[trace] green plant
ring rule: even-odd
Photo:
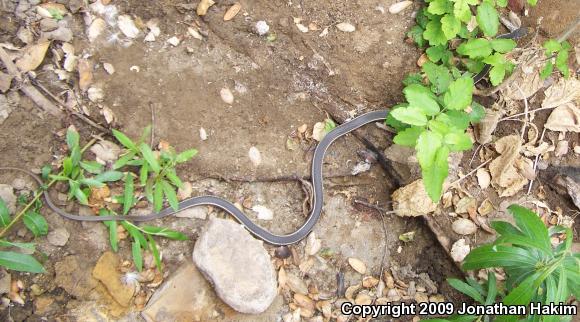
[[[468,278],[466,283],[456,279],[447,280],[451,286],[470,297],[478,303],[488,305],[495,303],[496,295],[500,297],[502,303],[506,305],[527,305],[532,302],[540,302],[544,304],[565,302],[572,296],[580,298],[580,253],[572,253],[571,249],[573,236],[571,229],[559,226],[555,226],[548,229],[534,212],[517,205],[512,205],[508,209],[515,219],[516,227],[509,222],[498,221],[492,222],[492,226],[499,236],[493,243],[473,249],[465,259],[463,266],[464,270],[471,270],[500,268],[505,271],[506,278],[504,287],[505,293],[497,289],[495,274],[490,272],[487,281],[483,286],[477,283],[474,279]],[[562,317],[558,316],[534,316],[530,315],[525,317],[511,316],[497,316],[494,321],[515,321],[523,317],[525,321],[560,321]],[[479,321],[483,319],[488,321],[492,318],[488,316],[457,316],[445,320],[436,319],[440,321]],[[553,246],[550,237],[562,235],[566,238],[560,244]]]
[[[425,188],[430,198],[436,203],[440,199],[443,184],[448,175],[448,164],[447,159],[450,152],[468,150],[472,148],[472,139],[465,131],[471,123],[478,122],[485,113],[485,109],[473,100],[474,82],[471,76],[482,71],[486,64],[490,65],[489,79],[493,86],[501,83],[514,66],[506,57],[516,46],[516,42],[510,39],[496,39],[499,29],[499,14],[497,8],[507,6],[507,0],[426,0],[426,7],[418,11],[416,18],[417,24],[407,33],[420,48],[427,46],[425,53],[428,61],[421,65],[421,73],[408,74],[403,82],[405,86],[403,91],[406,101],[393,107],[386,120],[386,124],[391,126],[398,132],[393,141],[397,144],[415,148],[421,169]],[[532,6],[538,1],[527,0]]]
[[[551,39],[546,41],[543,46],[545,50],[545,53],[548,59],[546,64],[540,74],[542,79],[546,79],[553,72],[554,64],[566,79],[570,76],[570,72],[568,67],[568,63],[569,51],[571,47],[570,43],[566,41],[561,42]],[[555,55],[555,62],[552,61]]]

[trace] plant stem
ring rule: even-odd
[[[0,232],[0,239],[9,231],[11,227],[19,221],[30,208],[43,194],[48,192],[43,191],[44,189],[40,188],[36,193],[34,198],[26,204],[24,208],[20,210],[18,214],[11,220],[9,224],[4,227]],[[81,155],[91,146],[96,142],[96,138],[92,138],[81,150]],[[57,181],[53,178],[47,185],[45,189],[47,190]],[[58,174],[63,176],[63,170]]]

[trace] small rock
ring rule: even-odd
[[[392,199],[394,203],[394,210],[398,212],[396,214],[399,216],[421,216],[432,212],[437,209],[437,204],[433,203],[429,196],[427,194],[424,187],[423,181],[420,179],[395,191],[392,195]]]
[[[253,211],[257,213],[257,218],[261,220],[272,220],[273,218],[273,211],[268,208],[260,205],[256,205],[251,208],[252,210]]]
[[[14,213],[16,209],[16,205],[17,199],[16,195],[14,194],[14,190],[12,186],[5,184],[0,184],[0,199],[2,199],[5,203],[10,213]]]
[[[53,245],[58,246],[65,246],[68,241],[70,234],[65,228],[61,227],[50,232],[47,237],[48,241]]]
[[[59,26],[57,21],[55,19],[49,18],[43,18],[40,22],[40,29],[45,32],[57,30]]]
[[[7,272],[4,268],[0,268],[0,295],[9,293],[11,289],[11,274]]]
[[[72,41],[73,37],[73,34],[69,27],[63,26],[59,26],[59,28],[53,31],[48,32],[44,32],[42,33],[42,37],[47,39],[59,41],[64,42],[68,42]]]
[[[0,92],[4,93],[8,91],[10,89],[11,83],[13,76],[2,72],[0,72]],[[8,105],[8,101],[2,94],[3,100],[4,101],[6,101],[6,105]],[[0,124],[1,122],[2,116],[0,116]]]
[[[270,28],[266,21],[261,20],[257,22],[256,21],[255,27],[256,33],[261,36],[265,35],[269,32]]]
[[[319,142],[323,139],[326,134],[325,127],[325,123],[323,122],[318,122],[313,126],[312,137],[313,139]]]
[[[96,18],[91,24],[88,29],[87,32],[87,36],[90,42],[94,41],[102,34],[106,27],[106,23],[103,19],[99,18]]]
[[[106,288],[108,292],[115,300],[119,304],[124,307],[128,307],[135,292],[135,287],[132,285],[127,285],[123,284],[121,274],[117,269],[120,264],[119,256],[111,252],[105,252],[98,260],[92,272],[92,276],[103,284]]]
[[[192,193],[192,186],[190,182],[183,182],[183,186],[178,189],[177,193],[179,200],[183,200],[191,197]]]
[[[13,106],[12,105],[6,97],[5,95],[0,95],[0,124],[2,124],[10,115],[13,110]]]
[[[106,140],[102,140],[97,143],[90,148],[90,151],[96,155],[97,161],[100,161],[102,163],[113,162],[117,160],[119,155],[121,151],[120,147],[116,144],[110,141]]]
[[[139,30],[136,26],[132,18],[128,15],[120,15],[118,18],[117,23],[119,28],[126,37],[131,38],[136,38],[139,34]]]
[[[207,209],[204,207],[191,207],[180,211],[175,214],[176,217],[184,218],[199,219],[205,220],[207,217]]]
[[[304,281],[292,273],[288,272],[287,275],[287,279],[286,283],[292,292],[297,293],[304,294],[308,294],[308,288]]]
[[[452,223],[452,230],[457,233],[463,235],[469,235],[475,233],[477,230],[477,226],[471,220],[463,218],[458,219]]]
[[[36,298],[34,301],[34,313],[38,315],[44,315],[48,312],[50,307],[54,302],[54,298],[49,296],[43,296]]]
[[[222,88],[220,91],[220,96],[225,103],[230,105],[233,104],[234,100],[234,98],[233,94],[230,89],[226,88]]]
[[[174,36],[167,40],[168,43],[175,47],[176,45],[177,47],[180,43],[181,42],[180,39],[175,36]]]
[[[258,166],[261,164],[262,160],[260,151],[255,147],[252,146],[249,150],[248,155],[253,165],[257,167]]]
[[[336,25],[337,29],[343,32],[347,32],[348,33],[353,32],[357,29],[356,28],[355,26],[351,24],[346,22],[341,22],[343,23],[339,23]]]
[[[348,258],[348,261],[351,267],[356,271],[361,274],[365,274],[366,272],[366,265],[360,260],[356,258]]]
[[[69,294],[77,298],[84,298],[99,284],[91,276],[91,263],[84,257],[73,255],[65,257],[62,261],[55,263],[55,269],[54,284],[62,288]]]
[[[102,89],[97,87],[90,87],[87,92],[87,93],[89,100],[95,103],[100,102],[104,99],[104,93]]]
[[[483,168],[479,168],[476,173],[477,178],[478,182],[479,185],[482,190],[488,188],[490,184],[491,180],[491,176],[487,170]]]
[[[475,210],[477,207],[477,201],[475,198],[469,197],[462,197],[457,203],[455,207],[455,212],[458,214],[468,213],[471,211]]]
[[[317,238],[315,233],[313,231],[307,238],[305,249],[306,254],[310,256],[314,256],[321,249],[322,245],[321,240]]]
[[[203,142],[204,141],[208,139],[208,135],[205,129],[204,128],[200,128],[199,132],[200,134],[200,138]]]
[[[224,21],[228,21],[232,19],[237,15],[241,8],[241,4],[238,2],[236,2],[229,8],[228,9],[224,15],[223,19]]]
[[[273,301],[277,294],[277,284],[275,271],[268,254],[264,248],[262,242],[253,238],[247,230],[234,221],[216,218],[212,218],[196,242],[193,253],[194,262],[200,270],[212,283],[219,297],[226,303],[239,312],[257,314],[265,311]]]
[[[408,7],[412,5],[413,2],[408,0],[407,1],[403,1],[395,3],[389,7],[389,12],[392,14],[396,14],[401,12]]]
[[[109,63],[103,63],[103,67],[106,72],[111,75],[115,73],[115,69],[113,65]]]
[[[466,240],[464,239],[459,239],[459,240],[455,242],[452,246],[451,253],[451,257],[452,257],[454,261],[459,262],[463,261],[465,257],[469,254],[470,250],[470,246],[466,244]]]
[[[34,37],[32,33],[29,29],[25,27],[21,27],[18,31],[16,37],[24,43],[26,44],[30,44],[34,41]]]

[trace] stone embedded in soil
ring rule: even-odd
[[[206,321],[211,320],[214,316],[217,299],[210,285],[198,270],[193,263],[188,263],[183,266],[153,294],[146,307],[141,314],[144,319],[148,321]]]
[[[14,194],[14,190],[12,186],[5,184],[0,184],[0,197],[5,203],[8,208],[10,213],[14,213],[16,208],[16,200],[17,202],[16,195]]]
[[[77,299],[81,299],[85,297],[97,286],[97,282],[90,276],[90,263],[87,258],[74,255],[65,257],[62,261],[55,263],[55,271],[54,284],[64,289],[69,294]]]
[[[0,269],[0,295],[5,294],[10,292],[11,284],[11,275],[6,270],[2,269]]]
[[[200,270],[213,285],[219,297],[230,306],[239,312],[257,314],[265,311],[273,301],[277,294],[277,284],[275,271],[268,254],[264,248],[262,242],[254,239],[246,229],[234,221],[216,218],[212,218],[196,242],[193,253],[193,260]]]
[[[104,285],[108,292],[119,305],[126,307],[128,307],[135,292],[135,287],[132,285],[124,285],[122,282],[121,274],[117,269],[120,263],[119,257],[115,254],[111,252],[105,252],[98,260],[92,272],[93,277],[98,280]]]
[[[53,245],[58,246],[65,246],[68,241],[70,234],[66,229],[61,227],[54,230],[49,233],[47,237],[48,241]]]
[[[201,219],[206,219],[207,215],[207,208],[203,207],[192,207],[180,211],[175,214],[176,217],[184,218]]]

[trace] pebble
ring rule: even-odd
[[[191,197],[192,193],[192,187],[191,183],[186,181],[187,182],[183,182],[183,186],[178,189],[177,193],[179,200],[183,200]]]
[[[58,29],[48,32],[44,32],[42,33],[42,37],[47,39],[59,41],[64,42],[68,42],[72,41],[73,37],[73,33],[72,32],[69,28],[64,26],[60,26]]]
[[[459,262],[463,261],[465,257],[469,254],[470,250],[470,246],[466,244],[466,240],[464,239],[459,239],[459,240],[455,242],[452,246],[450,253],[452,258],[455,262]]]
[[[254,166],[258,166],[261,164],[262,160],[260,151],[255,147],[253,145],[249,150],[248,155],[251,161]]]
[[[110,75],[114,74],[115,73],[115,69],[113,65],[109,63],[103,63],[103,67],[106,72]]]
[[[16,209],[16,204],[17,198],[15,194],[14,195],[14,190],[12,186],[5,184],[0,184],[0,197],[5,203],[10,213],[14,213]]]
[[[477,226],[471,220],[463,218],[458,219],[452,223],[452,230],[457,233],[463,235],[469,235],[475,233],[477,230]]]
[[[7,272],[4,268],[0,268],[0,295],[9,293],[11,289],[11,282],[12,282],[11,278],[11,274]]]
[[[135,292],[135,287],[132,285],[123,285],[121,273],[117,269],[120,263],[120,258],[115,253],[109,252],[105,252],[98,260],[92,272],[92,276],[103,284],[109,293],[117,303],[124,307],[128,307]]]
[[[200,138],[203,142],[204,141],[208,139],[208,135],[205,129],[204,128],[200,128],[199,132],[200,136]]]
[[[346,22],[341,22],[343,23],[339,23],[336,25],[337,29],[343,32],[347,32],[348,33],[353,32],[357,29],[356,28],[355,26],[351,24]]]
[[[261,220],[272,220],[273,218],[273,211],[268,208],[260,205],[256,205],[251,208],[252,210],[253,211],[257,213],[257,218]]]
[[[128,15],[120,15],[118,18],[117,23],[119,28],[126,37],[131,38],[135,38],[139,35],[139,30],[136,26],[132,18]]]
[[[351,267],[356,271],[361,274],[365,274],[366,272],[366,265],[360,260],[356,258],[348,258],[348,261]]]
[[[220,96],[221,98],[225,103],[230,105],[233,104],[234,100],[234,98],[233,94],[230,89],[226,88],[222,88],[220,91]]]
[[[392,14],[396,14],[401,12],[408,7],[412,5],[413,2],[408,0],[407,1],[403,1],[395,3],[389,7],[389,12]]]
[[[254,239],[246,229],[235,221],[216,218],[211,218],[208,224],[198,239],[194,247],[193,256],[194,263],[204,275],[214,286],[215,291],[222,300],[238,312],[256,314],[263,312],[270,306],[277,294],[277,287],[276,274],[270,258],[261,241]]]
[[[175,214],[176,217],[183,218],[200,219],[205,220],[207,217],[207,209],[204,207],[192,207],[180,211]]]
[[[88,97],[90,101],[95,103],[100,102],[104,99],[104,93],[102,89],[97,87],[90,87],[87,92]]]
[[[53,245],[58,246],[65,246],[67,243],[70,236],[70,234],[66,229],[61,227],[54,230],[49,233],[47,237],[48,241]]]
[[[58,29],[59,26],[57,21],[55,19],[49,18],[43,18],[40,22],[40,29],[43,31],[52,31]]]
[[[21,190],[25,189],[27,185],[25,180],[21,178],[15,178],[12,182],[11,184],[13,188],[17,190]]]
[[[258,35],[262,36],[267,34],[269,32],[270,28],[266,21],[261,20],[255,23],[255,29]]]
[[[102,34],[106,27],[106,23],[103,19],[99,18],[96,18],[91,24],[88,29],[87,32],[87,36],[90,42],[94,41]]]
[[[180,39],[175,36],[172,37],[166,41],[173,46],[178,46],[180,43],[181,42]]]

